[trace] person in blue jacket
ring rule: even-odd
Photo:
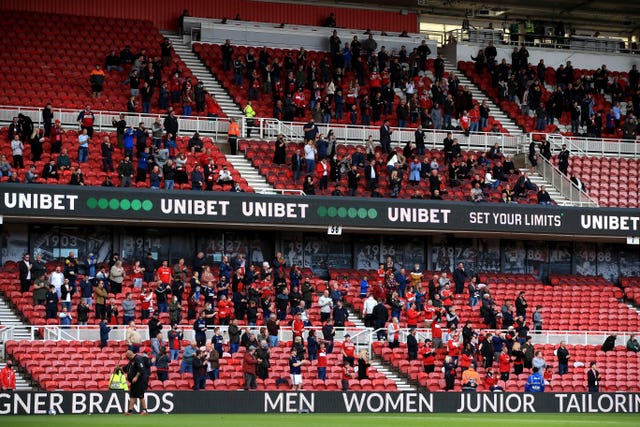
[[[545,384],[543,375],[539,373],[537,366],[532,369],[533,372],[528,378],[525,384],[525,392],[533,393],[538,392],[544,392],[545,388]]]

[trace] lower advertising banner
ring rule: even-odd
[[[492,393],[488,392],[452,393],[386,392],[292,392],[284,391],[262,392],[221,392],[155,391],[146,393],[148,413],[204,414],[209,413],[434,413],[640,413],[640,393]],[[123,413],[127,408],[128,395],[123,392],[0,392],[0,415],[92,414],[112,414]]]

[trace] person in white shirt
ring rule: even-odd
[[[88,162],[89,152],[89,141],[90,137],[89,137],[87,129],[83,129],[81,134],[78,137],[79,148],[78,151],[78,163]]]
[[[318,304],[320,307],[321,322],[325,322],[326,320],[330,318],[333,304],[333,301],[329,294],[329,290],[325,290],[322,296],[320,296],[318,300]]]
[[[218,179],[217,181],[218,185],[229,185],[233,186],[234,182],[234,181],[229,170],[228,170],[226,165],[223,165],[222,169],[219,172]]]
[[[313,140],[309,140],[304,148],[304,156],[306,168],[306,173],[309,174],[315,172],[315,159],[317,154],[317,150]]]
[[[485,184],[489,187],[493,189],[497,188],[499,186],[500,182],[498,179],[494,179],[492,175],[491,171],[487,171],[485,175]]]
[[[373,310],[377,304],[376,300],[371,293],[365,301],[363,306],[363,310],[365,326],[370,327],[374,327],[373,314]]]
[[[64,282],[64,275],[61,271],[61,267],[57,266],[55,270],[50,274],[49,281],[50,285],[53,285],[59,298],[61,298],[61,288]]]

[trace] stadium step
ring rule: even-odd
[[[247,184],[253,188],[256,193],[265,194],[277,194],[273,187],[259,172],[242,154],[238,155],[225,154],[226,158],[247,182]]]
[[[523,135],[523,130],[517,125],[515,121],[510,118],[503,112],[499,106],[495,104],[491,98],[489,97],[465,76],[463,72],[458,69],[446,59],[444,61],[446,74],[447,73],[455,72],[460,81],[460,85],[468,87],[473,95],[473,99],[480,103],[486,101],[490,109],[490,115],[500,122],[503,128],[507,130],[513,136]],[[428,74],[433,81],[434,77],[429,70]]]
[[[31,385],[31,384],[23,375],[23,374],[17,371],[14,363],[14,370],[16,378],[16,390],[19,391],[31,391],[34,389]],[[4,369],[6,365],[6,363],[0,363],[0,370]]]
[[[25,327],[25,323],[21,320],[7,303],[4,297],[0,297],[0,325],[7,327],[12,327],[11,335],[7,339],[18,340],[31,340],[31,334],[29,329]]]
[[[417,388],[413,385],[412,385],[403,378],[383,364],[379,360],[371,359],[370,362],[371,366],[375,368],[377,372],[379,372],[385,375],[387,379],[394,381],[396,385],[398,391],[402,392],[411,391],[417,391]]]
[[[202,62],[192,50],[190,44],[185,44],[182,38],[175,33],[163,31],[163,36],[168,38],[172,42],[175,52],[197,78],[204,83],[205,89],[211,93],[222,110],[228,116],[238,116],[242,115],[241,109],[227,93],[216,78]]]
[[[554,186],[538,173],[531,173],[530,176],[531,181],[538,186],[539,189],[541,185],[544,185],[552,200],[556,202],[560,206],[573,206],[573,203],[558,191]]]

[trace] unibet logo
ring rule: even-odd
[[[373,219],[377,218],[378,214],[377,210],[373,208],[368,209],[360,207],[361,208],[351,207],[343,207],[337,208],[334,206],[327,207],[323,206],[317,207],[317,214],[319,217],[342,218],[348,218]]]
[[[153,202],[149,200],[145,200],[133,199],[134,200],[111,198],[113,199],[101,198],[97,199],[92,197],[88,199],[86,203],[88,208],[93,209],[99,209],[104,210],[108,209],[113,210],[117,210],[130,211],[128,210],[138,211],[143,210],[147,212],[153,210]]]

